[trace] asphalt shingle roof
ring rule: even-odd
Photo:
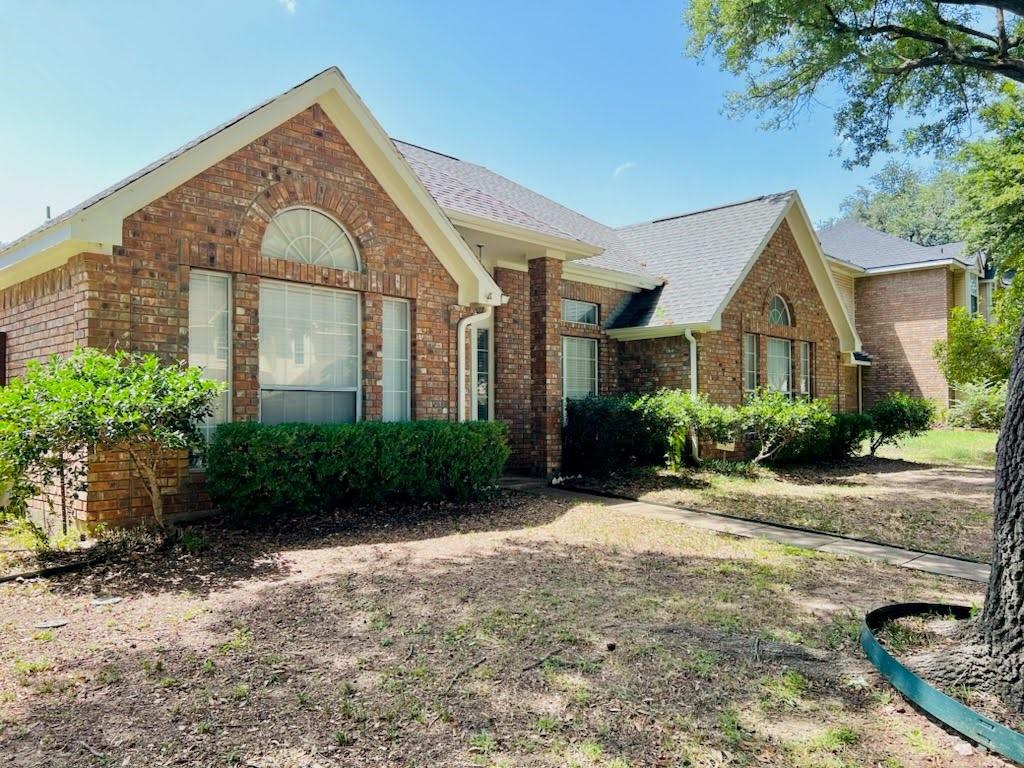
[[[968,264],[963,255],[964,243],[953,243],[928,247],[870,228],[851,219],[845,219],[817,233],[825,253],[834,258],[867,269],[916,264],[952,258]]]

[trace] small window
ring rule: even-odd
[[[474,380],[473,401],[476,420],[485,421],[489,420],[491,416],[490,402],[492,361],[491,356],[491,329],[490,325],[476,327],[474,345],[475,353],[473,374]]]
[[[341,225],[325,214],[307,207],[286,209],[277,214],[269,223],[262,242],[261,252],[264,257],[284,259],[300,263],[353,271],[358,270],[358,259],[353,241]]]
[[[801,396],[809,398],[813,397],[812,381],[812,343],[805,341],[799,342],[800,364],[800,383],[799,393]]]
[[[562,299],[562,313],[563,321],[595,326],[598,324],[598,305],[595,303],[580,301],[571,299]]]
[[[972,316],[979,314],[979,280],[977,274],[969,272],[967,276],[968,282],[969,311]]]
[[[404,421],[410,419],[410,359],[409,304],[406,300],[390,299],[383,300],[383,421]]]
[[[563,396],[565,400],[585,398],[597,394],[598,352],[598,340],[573,337],[563,337]]]
[[[770,304],[768,316],[768,321],[770,325],[787,326],[791,325],[791,316],[788,306],[783,298],[776,294],[772,299]]]
[[[188,359],[190,364],[201,368],[206,379],[230,385],[230,277],[224,274],[211,273],[192,270],[189,279],[189,303],[188,308],[189,330]],[[217,425],[230,420],[230,392],[226,389],[213,401],[213,414],[206,418],[200,428],[207,441],[211,438]]]
[[[792,394],[791,379],[792,373],[792,342],[783,339],[769,338],[767,342],[767,385],[770,390],[781,392],[788,395]]]
[[[758,338],[756,334],[746,333],[743,336],[743,388],[745,393],[753,393],[758,387]]]

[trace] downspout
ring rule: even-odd
[[[466,343],[465,331],[467,327],[476,322],[488,319],[493,312],[493,306],[488,306],[483,311],[466,317],[460,320],[457,325],[457,390],[458,394],[457,415],[459,423],[466,420],[466,357],[465,347]]]
[[[863,366],[857,365],[857,380],[858,413],[863,413],[863,387],[862,380]]]
[[[697,342],[691,330],[687,328],[684,331],[684,337],[689,341],[690,375],[690,396],[695,399],[698,395],[698,385],[697,376],[698,372],[697,355]],[[694,461],[699,461],[699,445],[696,430],[691,433],[691,450]]]

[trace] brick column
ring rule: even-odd
[[[244,273],[234,273],[232,281],[233,290],[231,331],[232,337],[232,420],[237,421],[257,421],[259,417],[259,316],[259,277]]]
[[[531,419],[533,443],[532,471],[537,475],[549,476],[561,467],[561,340],[559,331],[560,309],[560,282],[562,274],[562,262],[556,258],[544,257],[529,261],[530,303],[531,382]]]

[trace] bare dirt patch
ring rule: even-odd
[[[815,529],[898,546],[987,561],[991,550],[993,471],[979,468],[935,466],[864,456],[839,465],[793,469],[765,470],[754,477],[733,477],[698,471],[639,470],[606,479],[573,479],[575,485],[647,501],[726,513],[748,518]]]
[[[378,516],[291,522],[270,533],[244,534],[217,526],[200,529],[207,545],[191,553],[178,547],[80,574],[0,587],[0,751],[16,766],[187,765],[313,766],[633,766],[689,765],[856,766],[1003,765],[995,758],[954,753],[955,739],[900,703],[862,660],[854,644],[858,619],[864,609],[888,600],[979,600],[976,586],[754,540],[741,540],[592,505],[578,506],[519,493],[505,493],[490,507],[380,511]],[[33,625],[56,616],[69,621],[65,627],[42,631]],[[122,596],[118,603],[95,606],[95,595]]]

